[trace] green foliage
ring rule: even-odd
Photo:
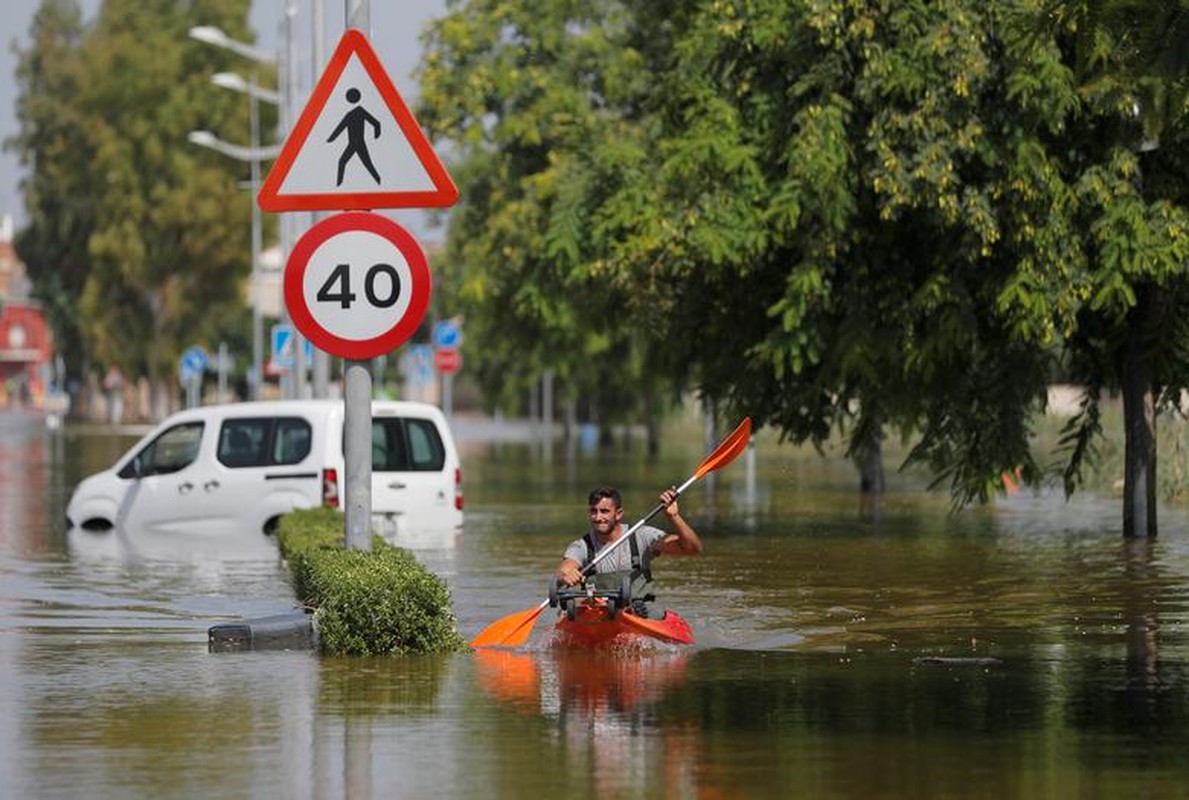
[[[515,410],[544,370],[554,371],[561,400],[579,403],[580,412],[607,422],[635,419],[642,405],[632,387],[647,384],[664,389],[661,377],[644,374],[648,360],[644,345],[654,314],[635,303],[638,287],[607,272],[595,244],[614,221],[595,215],[601,201],[646,154],[639,147],[639,133],[621,117],[647,81],[640,55],[626,38],[618,2],[498,3],[476,0],[454,9],[428,32],[429,51],[421,70],[420,121],[434,134],[454,140],[460,156],[454,171],[463,198],[451,216],[449,241],[440,266],[458,306],[443,311],[466,317],[468,370],[476,376],[490,405]]]
[[[106,0],[91,28],[82,29],[74,2],[46,0],[34,20],[32,46],[20,56],[19,135],[13,143],[32,170],[25,193],[30,224],[17,241],[38,295],[47,301],[57,334],[67,345],[68,370],[76,376],[89,359],[120,366],[127,375],[170,376],[183,348],[196,342],[213,349],[220,339],[232,338],[243,303],[242,282],[248,270],[249,198],[234,182],[248,167],[189,145],[186,135],[194,129],[211,128],[232,139],[246,140],[246,102],[208,85],[211,72],[234,67],[233,56],[187,38],[189,27],[213,23],[240,39],[247,39],[248,0],[208,0],[201,2]]]
[[[96,210],[87,195],[90,157],[83,114],[75,102],[85,77],[75,53],[83,34],[81,14],[75,1],[42,2],[34,17],[30,32],[31,48],[19,54],[17,77],[21,90],[17,103],[19,134],[4,144],[18,153],[29,174],[21,184],[31,224],[19,232],[14,245],[28,267],[35,294],[42,300],[59,349],[74,372],[85,356],[84,334],[77,303],[88,274],[87,242]]]
[[[406,552],[374,537],[372,552],[343,550],[342,514],[329,508],[293,512],[281,518],[276,534],[282,556],[289,562],[297,595],[302,602],[317,609],[315,618],[322,652],[329,655],[386,655],[454,652],[466,647],[458,631],[447,587]]]

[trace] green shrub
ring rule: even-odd
[[[329,509],[295,511],[281,518],[276,534],[281,555],[288,561],[298,599],[314,609],[322,653],[329,655],[376,655],[453,652],[467,646],[459,633],[446,586],[408,553],[374,536],[372,552],[344,550],[343,514]]]

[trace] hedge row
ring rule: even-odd
[[[393,655],[452,652],[467,648],[458,630],[448,591],[442,581],[423,567],[411,554],[374,536],[372,552],[344,550],[343,514],[330,509],[293,511],[282,518],[276,532],[280,552],[290,566],[295,591],[300,601],[314,610],[321,651],[327,655]]]

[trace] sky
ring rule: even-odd
[[[445,0],[375,0],[369,3],[371,28],[369,40],[405,103],[412,107],[417,96],[417,86],[412,74],[421,56],[420,34],[429,21],[445,13]],[[296,11],[296,40],[302,67],[301,90],[306,97],[313,86],[314,77],[310,59],[314,49],[312,21],[316,2],[322,3],[324,26],[323,59],[327,59],[344,31],[347,0],[253,0],[250,22],[257,35],[257,46],[275,51],[281,43],[281,24],[286,6],[292,4]],[[4,20],[0,29],[0,141],[17,134],[16,103],[17,91],[15,71],[17,60],[12,47],[27,48],[29,44],[29,29],[40,0],[4,0]],[[19,184],[23,174],[16,155],[4,149],[0,154],[0,215],[12,215],[19,229],[25,218]],[[424,214],[414,211],[396,211],[388,214],[414,231],[425,230]],[[101,0],[78,0],[86,19],[92,19],[101,5]]]

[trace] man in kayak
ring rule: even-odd
[[[661,555],[697,555],[703,548],[697,532],[680,516],[675,487],[667,490],[659,496],[665,513],[676,532],[672,534],[646,524],[638,528],[630,541],[619,546],[596,565],[592,579],[597,589],[614,591],[623,585],[625,578],[630,582],[632,609],[639,616],[648,617],[647,603],[655,599],[650,568],[652,559]],[[555,576],[559,584],[569,587],[580,585],[584,581],[583,566],[590,563],[603,547],[620,539],[626,533],[622,521],[622,496],[614,487],[604,486],[594,489],[589,496],[590,531],[567,547]]]

